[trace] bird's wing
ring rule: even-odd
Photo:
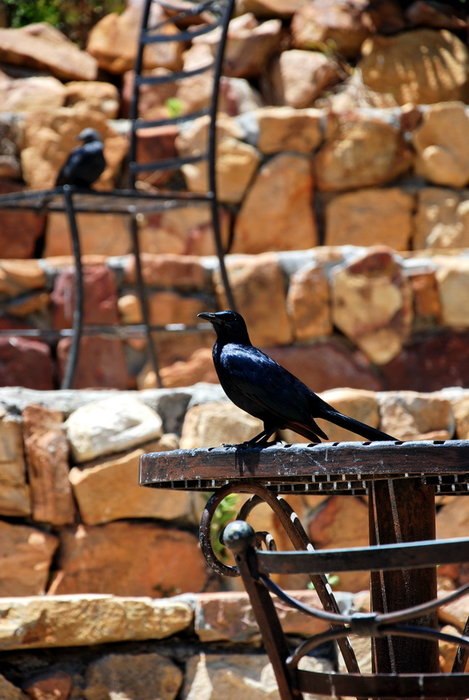
[[[311,415],[309,404],[310,390],[292,374],[260,350],[252,346],[236,344],[226,344],[222,349],[218,359],[220,380],[227,394],[235,403],[254,415],[261,413],[260,417],[264,420],[263,414],[267,414],[282,422],[297,422],[308,419]]]

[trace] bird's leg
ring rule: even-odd
[[[247,447],[266,447],[269,443],[268,441],[270,436],[275,432],[276,428],[272,426],[267,426],[264,422],[264,430],[254,437],[242,444]],[[271,443],[273,444],[278,441],[275,440]]]

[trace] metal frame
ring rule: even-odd
[[[436,597],[436,570],[428,561],[454,561],[469,555],[469,540],[452,542],[435,544],[435,494],[469,495],[469,440],[423,441],[355,442],[283,445],[276,444],[263,448],[237,445],[145,454],[140,459],[139,484],[151,487],[214,492],[204,508],[199,529],[201,548],[210,567],[221,576],[242,576],[262,632],[264,645],[275,668],[282,700],[302,698],[296,683],[306,692],[381,697],[466,697],[469,675],[453,674],[450,680],[438,673],[436,638],[431,628],[436,624],[435,605],[427,603]],[[308,674],[302,670],[289,670],[289,646],[273,609],[270,591],[274,589],[269,575],[278,557],[285,571],[307,569],[332,628],[329,639],[336,639],[347,667],[348,674]],[[298,517],[280,494],[308,494],[367,495],[370,542],[377,547],[364,551],[316,552]],[[247,544],[256,554],[236,555],[236,565],[229,566],[212,542],[217,532],[217,508],[228,494],[250,494],[235,518],[245,521],[258,504],[268,504],[297,552],[269,554],[276,546],[270,533],[257,533]],[[370,573],[372,609],[382,611],[383,615],[365,620],[358,615],[352,620],[341,616],[333,593],[322,572],[334,570],[338,557],[349,570],[370,564],[369,556],[378,556],[375,564],[383,567]],[[359,630],[371,637],[375,672],[371,680],[359,674],[356,659],[348,637]],[[411,615],[421,614],[414,630],[399,628],[399,644],[395,643],[397,612],[412,607]],[[463,668],[468,653],[465,638],[457,653],[455,670]],[[257,551],[263,544],[270,551],[264,555]],[[386,557],[399,568],[388,569]],[[469,640],[469,623],[463,636]]]
[[[75,305],[72,328],[61,331],[34,329],[0,330],[0,336],[16,336],[33,337],[50,340],[59,337],[73,337],[61,388],[72,388],[79,357],[80,343],[82,335],[145,336],[150,361],[156,376],[158,386],[162,386],[157,348],[153,335],[155,331],[171,333],[199,331],[208,328],[206,324],[187,326],[180,324],[158,326],[150,323],[147,291],[143,275],[137,218],[138,213],[159,211],[196,204],[207,204],[210,208],[216,252],[222,281],[229,306],[234,309],[235,303],[225,264],[219,216],[219,204],[216,177],[216,122],[220,83],[229,22],[233,12],[234,0],[206,0],[194,3],[193,7],[183,10],[170,0],[145,0],[142,16],[135,66],[135,79],[130,111],[129,189],[106,192],[79,189],[69,186],[57,187],[48,190],[23,192],[0,196],[0,209],[26,209],[42,213],[46,211],[62,211],[66,213],[71,237],[75,274]],[[129,326],[86,326],[83,320],[83,271],[81,261],[80,237],[76,214],[81,212],[122,214],[128,217],[132,253],[135,259],[136,273],[136,290],[140,303],[143,323]],[[213,70],[213,87],[209,109],[169,119],[146,121],[139,117],[140,89],[142,85],[177,81],[208,70]],[[136,158],[138,133],[142,129],[170,124],[181,124],[195,119],[207,113],[210,117],[207,152],[201,156],[175,159],[147,164],[138,163]],[[143,75],[144,55],[145,47],[154,42],[185,41],[218,27],[222,28],[214,62],[195,71],[180,71],[161,77]],[[180,168],[185,163],[203,160],[208,160],[208,191],[204,194],[195,194],[188,191],[165,191],[151,194],[137,191],[135,187],[138,172]],[[168,23],[202,13],[210,13],[213,20],[191,31],[182,31],[177,35],[166,35],[160,31]],[[174,16],[151,27],[151,8],[154,3],[179,12]]]
[[[299,700],[304,692],[332,696],[341,695],[361,697],[466,697],[469,683],[469,677],[463,671],[469,655],[469,623],[461,636],[439,632],[433,628],[405,623],[434,611],[469,591],[469,583],[442,598],[390,613],[363,613],[339,614],[312,608],[288,594],[271,579],[271,574],[291,573],[323,574],[328,571],[379,570],[407,569],[411,566],[427,567],[441,563],[454,563],[469,559],[469,539],[463,539],[399,544],[323,552],[282,552],[262,551],[256,548],[256,533],[246,521],[239,520],[228,524],[223,535],[223,543],[233,552],[276,676],[282,700]],[[350,636],[370,638],[407,637],[436,641],[441,640],[458,645],[451,674],[423,673],[378,673],[363,675],[358,672],[330,673],[299,670],[298,665],[301,659],[320,645],[334,640],[340,643]],[[329,622],[332,629],[309,637],[292,649],[283,631],[271,594],[277,597],[285,604],[307,615]]]

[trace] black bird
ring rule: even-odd
[[[197,315],[213,324],[217,337],[213,350],[213,361],[221,384],[228,397],[240,408],[263,421],[265,429],[245,444],[252,446],[262,446],[266,444],[270,436],[280,429],[288,428],[314,442],[320,442],[320,438],[329,439],[313,419],[322,418],[358,434],[369,440],[396,440],[389,435],[337,411],[312,391],[296,377],[251,343],[245,322],[241,315],[230,310],[213,313],[205,312]]]
[[[63,166],[58,174],[55,184],[56,186],[67,185],[73,185],[77,187],[89,189],[91,185],[98,179],[106,167],[106,163],[103,152],[103,143],[100,134],[94,129],[90,128],[86,128],[79,133],[77,140],[83,141],[83,145],[77,147],[72,150]]]

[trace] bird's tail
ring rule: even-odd
[[[360,421],[345,415],[337,411],[329,410],[327,413],[327,420],[339,426],[357,434],[363,437],[367,440],[376,441],[394,441],[397,439],[387,434]]]

